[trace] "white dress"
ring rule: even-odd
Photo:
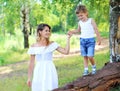
[[[58,48],[59,45],[55,42],[51,43],[49,46],[45,47],[30,47],[28,50],[28,54],[33,55],[35,55],[36,64],[34,70],[32,84],[32,91],[50,91],[56,88],[58,88],[58,78],[55,66],[52,60],[53,56],[53,51]]]

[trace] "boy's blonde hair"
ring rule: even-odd
[[[76,14],[83,13],[87,13],[88,15],[88,11],[85,5],[83,5],[79,4],[76,9],[75,12]]]

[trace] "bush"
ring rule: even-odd
[[[4,65],[5,60],[4,59],[3,57],[0,57],[0,65]]]

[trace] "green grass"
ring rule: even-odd
[[[23,49],[21,35],[17,35],[19,36],[11,36],[13,37],[8,36],[4,39],[3,37],[0,37],[0,45],[1,43],[0,50],[0,65],[4,65],[11,64],[25,60],[28,60],[29,56],[27,53],[27,49]],[[70,82],[81,76],[83,71],[83,58],[80,56],[70,56],[72,57],[58,58],[53,60],[55,60],[54,62],[57,69],[59,80],[59,85],[60,87],[65,85],[65,84]],[[25,65],[22,65],[16,69],[14,68],[11,69],[15,71],[15,72],[9,74],[14,74],[11,76],[7,75],[9,76],[6,78],[0,79],[0,90],[5,91],[30,91],[30,87],[29,89],[26,84],[27,76],[27,64],[23,64]],[[96,52],[95,61],[96,59],[97,69],[103,68],[102,67],[105,65],[103,64],[109,61],[109,53],[108,49],[100,52]],[[66,35],[54,34],[52,34],[51,39],[57,42],[62,46],[65,46],[66,40]],[[71,49],[78,48],[79,48],[79,37],[77,36],[72,36],[71,41]],[[29,37],[30,41],[30,45],[35,42],[35,36],[31,36]],[[108,38],[108,32],[101,32],[101,36],[105,38]],[[91,69],[90,63],[89,65],[89,69]],[[114,91],[120,91],[118,90],[111,90]],[[25,75],[21,75],[22,73]],[[55,53],[57,53],[56,51]],[[20,72],[21,74],[19,74]]]
[[[60,87],[63,86],[68,83],[71,82],[81,76],[82,76],[83,68],[83,59],[82,57],[78,55],[78,56],[63,57],[61,58],[55,58],[54,61],[58,74],[59,80],[59,85]],[[27,87],[26,83],[27,77],[27,65],[26,64],[22,65],[20,67],[21,72],[22,70],[24,74],[25,75],[20,76],[22,75],[16,75],[14,72],[11,74],[15,74],[11,76],[7,78],[5,78],[0,80],[0,89],[2,89],[2,91],[10,91],[8,90],[15,91],[29,91],[31,90]],[[105,50],[101,52],[96,52],[96,56],[95,57],[97,65],[97,69],[99,69],[103,67],[104,65],[104,63],[108,62],[109,58],[109,54],[108,50]],[[19,71],[19,70],[18,70],[14,68],[16,70],[17,74],[21,73]],[[89,67],[91,70],[91,66],[89,63]],[[21,67],[22,66],[24,67]]]
[[[83,68],[83,58],[81,56],[77,55],[77,56],[64,57],[60,58],[55,58],[54,61],[58,74],[59,82],[59,87],[61,87],[68,83],[74,81],[72,80],[76,80],[78,77],[82,76]],[[12,69],[16,71],[12,73],[11,74],[13,75],[8,75],[8,77],[6,78],[0,79],[0,89],[2,89],[2,91],[30,91],[30,87],[29,89],[27,85],[26,86],[27,76],[27,65],[25,64],[20,65],[22,66],[18,65],[21,67],[15,68],[12,66],[13,67]],[[95,57],[96,62],[97,66],[97,70],[102,68],[103,67],[105,63],[109,61],[109,51],[107,48],[106,50],[98,52],[96,52]],[[113,89],[110,91],[119,91],[118,89],[120,88],[115,88],[117,89]],[[89,69],[91,69],[91,65],[89,63]]]
[[[114,88],[110,88],[112,89],[109,91],[120,91],[120,85]]]
[[[28,59],[28,54],[27,56],[26,50],[17,50],[15,51],[11,50],[7,50],[9,51],[1,52],[0,53],[0,65],[5,65],[18,62]]]
[[[3,91],[31,91],[30,88],[27,87],[26,82],[26,76],[16,77],[18,76],[15,77],[7,78],[3,80],[0,80],[0,89]]]
[[[1,50],[0,53],[0,65],[5,65],[18,62],[25,60],[28,60],[29,55],[27,54],[27,50],[29,49],[24,49],[22,45],[23,41],[22,43],[22,38],[20,43],[20,36],[7,36],[6,39],[2,39],[1,37],[0,45],[1,43],[0,50]],[[53,34],[51,37],[51,41],[53,41],[53,40],[63,47],[66,45],[66,35]],[[75,36],[74,35],[71,39],[71,48],[79,48],[79,38]],[[35,36],[30,36],[29,39],[30,45],[34,43],[35,43],[36,39],[35,41]]]
[[[107,32],[100,32],[100,35],[104,38],[109,38],[109,32],[105,31]]]
[[[11,35],[6,35],[6,36],[4,39],[3,36],[0,36],[0,46],[1,44],[0,49],[0,65],[5,65],[18,62],[22,61],[26,59],[28,60],[27,49],[24,49],[23,46],[23,38],[21,38],[22,34],[23,33],[17,33],[20,35],[16,35],[12,36],[14,35],[9,36]],[[58,43],[63,47],[66,45],[66,35],[60,34],[58,34],[54,33],[53,35],[52,33],[51,39],[49,40],[54,41]],[[74,35],[74,36],[71,37],[70,46],[71,49],[79,49],[79,36]],[[36,41],[35,38],[35,36],[33,35],[29,37],[29,43],[30,45]],[[105,38],[108,38],[108,33],[106,32],[101,32],[101,36]]]

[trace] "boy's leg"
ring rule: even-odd
[[[90,61],[91,65],[95,65],[95,61],[93,57],[88,57]]]
[[[89,71],[88,73],[88,63],[87,50],[87,45],[86,47],[87,40],[82,38],[80,38],[80,48],[81,54],[84,58],[84,70],[83,75],[85,75],[83,76],[88,75]]]
[[[84,68],[86,68],[87,67],[88,69],[88,57],[86,55],[84,58]]]
[[[96,67],[94,58],[95,46],[95,40],[96,39],[93,38],[89,39],[88,48],[88,55],[87,53],[88,59],[89,59],[92,66],[92,74],[95,74],[96,72]]]
[[[88,75],[89,71],[88,70],[88,57],[86,55],[84,58],[84,71],[83,76]]]
[[[96,72],[96,65],[93,57],[89,57],[90,62],[92,66],[92,74],[95,74]]]

